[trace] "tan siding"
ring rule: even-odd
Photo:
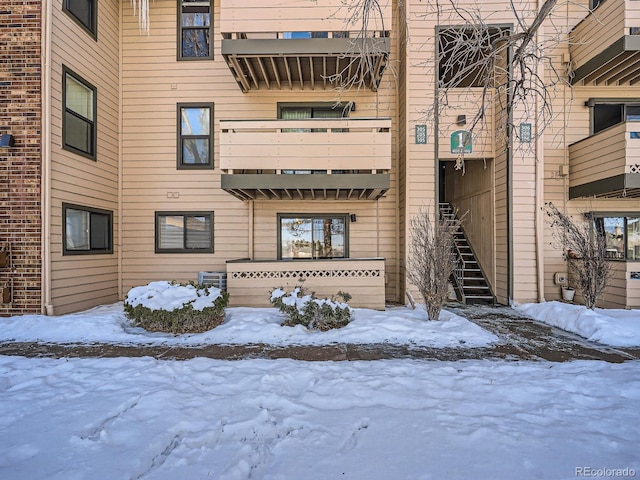
[[[199,271],[224,271],[228,260],[252,257],[267,260],[276,260],[276,216],[278,212],[357,213],[358,221],[350,225],[350,256],[385,256],[387,273],[392,279],[386,290],[395,293],[396,275],[395,189],[396,185],[396,126],[392,124],[392,189],[380,202],[290,201],[268,201],[242,202],[220,189],[220,121],[277,119],[277,102],[316,102],[355,101],[357,110],[351,114],[352,118],[395,117],[395,96],[392,74],[386,74],[378,92],[364,91],[348,93],[341,99],[332,90],[271,90],[242,93],[220,53],[220,3],[214,2],[214,60],[182,62],[176,61],[176,3],[168,0],[156,0],[151,9],[151,31],[149,36],[141,35],[128,3],[124,5],[123,58],[123,232],[124,236],[123,263],[124,291],[137,284],[155,280],[195,280]],[[211,254],[154,254],[154,212],[161,211],[187,211],[202,210],[215,212],[214,231],[215,252]],[[194,171],[176,170],[176,110],[178,102],[214,102],[214,169]],[[260,165],[260,152],[254,151],[253,165]],[[249,223],[251,207],[254,211],[253,235]],[[242,16],[256,25],[257,16]]]
[[[51,168],[52,198],[52,230],[51,234],[52,266],[52,301],[56,315],[118,300],[117,234],[118,216],[118,152],[119,90],[118,65],[119,35],[117,26],[119,22],[119,2],[115,0],[99,1],[98,41],[94,40],[61,10],[61,1],[55,2],[53,10],[52,60],[52,164]],[[98,104],[96,121],[98,130],[97,150],[97,160],[93,161],[62,149],[62,91],[62,65],[66,66],[96,87]],[[113,212],[114,226],[114,253],[105,255],[84,255],[62,256],[62,230],[61,219],[63,202],[73,203],[88,207],[105,209]]]

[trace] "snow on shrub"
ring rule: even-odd
[[[340,291],[330,299],[326,298],[320,299],[316,298],[314,292],[307,295],[302,287],[295,287],[292,291],[288,292],[281,288],[274,289],[271,293],[270,302],[288,317],[282,326],[290,326],[301,325],[307,328],[323,331],[344,327],[351,321],[352,310],[347,303],[351,298],[350,294]],[[336,301],[339,297],[343,301]]]
[[[221,324],[224,320],[225,308],[228,303],[228,293],[213,287],[208,287],[191,283],[185,284],[164,281],[152,282],[147,285],[132,288],[128,293],[124,302],[124,307],[127,317],[134,321],[134,325],[142,327],[149,331],[171,332],[175,334],[204,332]]]

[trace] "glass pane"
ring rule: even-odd
[[[306,39],[311,38],[311,32],[303,32],[300,31],[296,32],[283,32],[283,38],[286,39]]]
[[[183,139],[182,163],[186,165],[205,165],[209,163],[210,156],[209,155],[209,139],[195,138],[191,138],[187,139]]]
[[[334,218],[317,218],[313,220],[313,254],[314,258],[340,258],[344,257],[344,219]]]
[[[612,258],[624,258],[624,217],[606,217],[601,220],[603,220],[604,231],[606,236],[607,250],[607,257]]]
[[[104,214],[92,213],[90,217],[90,227],[91,249],[94,250],[110,250],[110,227],[109,216]]]
[[[623,105],[619,104],[596,104],[593,108],[593,133],[596,133],[609,127],[619,123],[622,121],[622,109]]]
[[[321,109],[317,108],[313,109],[312,114],[313,118],[343,118],[343,111],[342,107],[337,107],[330,109],[323,108]]]
[[[183,11],[181,16],[182,20],[182,27],[206,27],[210,26],[210,18],[209,7],[203,7],[199,9],[200,11],[193,7],[188,8],[184,6]]]
[[[93,125],[69,112],[65,112],[65,125],[64,138],[65,144],[86,153],[91,154],[93,153],[92,145],[93,133]]]
[[[201,248],[205,249],[211,247],[211,219],[207,216],[188,216],[186,219],[187,229],[186,248],[191,249]]]
[[[307,219],[299,218],[281,218],[281,258],[285,259],[302,258],[312,258],[312,220],[308,218]]]
[[[210,109],[206,107],[183,107],[181,110],[181,135],[209,135],[210,131]]]
[[[345,258],[345,218],[336,218],[331,220],[331,239],[332,253],[331,258]]]
[[[84,26],[93,31],[93,0],[66,0],[66,7]]]
[[[159,216],[159,240],[158,244],[160,249],[183,249],[184,245],[184,237],[183,233],[184,227],[184,217],[180,215],[178,216]]]
[[[66,89],[65,96],[66,108],[71,110],[89,120],[93,120],[93,91],[89,88],[75,79],[71,75],[67,74],[66,77]]]
[[[634,105],[628,105],[630,106],[626,106],[626,111],[625,120],[628,121],[639,121],[640,119],[640,106]]]
[[[208,57],[210,49],[209,40],[210,37],[208,28],[184,28],[182,32],[182,57]]]
[[[89,213],[90,212],[72,209],[66,209],[66,250],[90,250],[89,237]]]
[[[627,218],[627,259],[632,260],[640,260],[640,218],[636,217]]]

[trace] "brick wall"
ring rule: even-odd
[[[13,284],[11,303],[0,305],[0,316],[4,316],[28,313],[40,313],[41,297],[41,266],[42,262],[40,205],[41,201],[41,62],[41,0],[0,0],[0,134],[12,134],[16,142],[13,148],[0,148],[0,246],[9,243],[12,251],[11,266],[0,268],[0,286]]]

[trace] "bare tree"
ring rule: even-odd
[[[449,279],[456,264],[456,257],[454,251],[454,233],[459,225],[459,220],[452,218],[440,218],[433,223],[431,219],[432,214],[428,208],[422,207],[418,213],[410,219],[410,230],[411,240],[407,265],[407,278],[417,288],[424,300],[426,309],[430,320],[438,320],[441,309],[448,299],[449,291]]]
[[[490,23],[495,12],[488,13],[481,8],[481,0],[460,5],[457,0],[428,0],[424,2],[424,11],[413,14],[426,20],[437,19],[436,50],[434,58],[424,65],[426,75],[432,75],[437,79],[433,104],[423,112],[425,120],[439,128],[438,119],[444,116],[450,108],[455,108],[451,97],[464,98],[465,110],[470,111],[465,128],[470,139],[495,132],[496,145],[507,148],[509,140],[520,140],[520,125],[534,120],[532,130],[523,131],[525,143],[517,142],[518,148],[528,149],[553,121],[554,115],[552,107],[557,85],[570,86],[570,65],[562,65],[558,60],[558,46],[568,45],[568,27],[557,22],[554,13],[558,7],[558,0],[546,0],[536,12],[534,3],[518,3],[514,0],[505,3],[504,17],[511,17],[511,26]],[[373,19],[382,16],[380,6],[381,0],[349,0],[353,22],[357,16],[362,21],[363,29],[374,23]],[[355,86],[354,82],[339,78],[339,90],[349,90]],[[497,111],[498,117],[491,125],[487,124],[488,111]],[[457,162],[457,168],[464,168],[464,151]],[[403,15],[403,1],[398,1],[398,15]],[[361,53],[359,63],[366,64],[366,52]]]
[[[607,241],[604,229],[596,229],[592,216],[586,216],[585,221],[578,223],[568,216],[560,211],[551,202],[545,205],[545,210],[550,220],[553,237],[558,247],[562,248],[564,257],[567,261],[569,274],[576,289],[583,298],[586,306],[591,309],[595,308],[597,302],[608,285],[611,277],[611,264],[607,257]]]

